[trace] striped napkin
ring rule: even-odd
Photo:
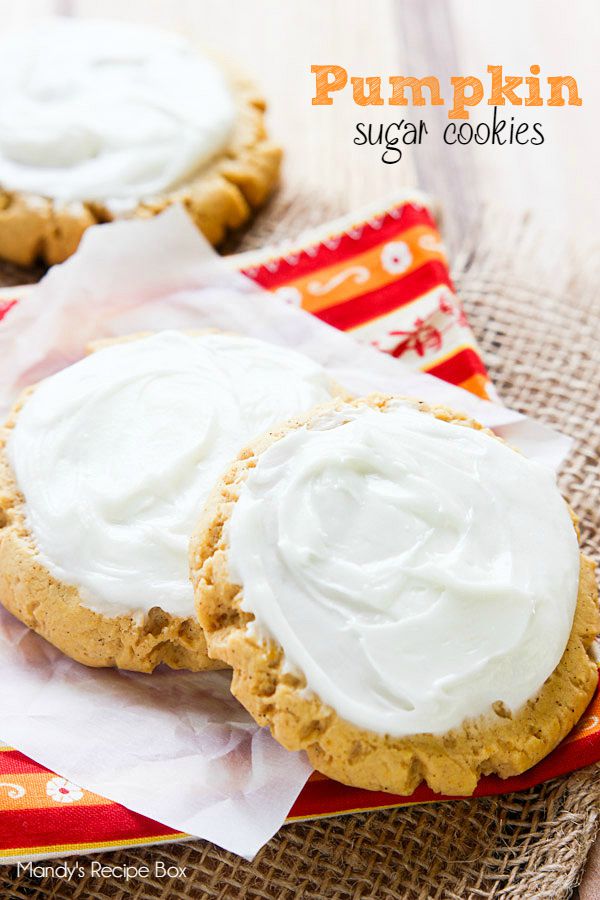
[[[231,257],[229,263],[282,301],[304,308],[325,322],[397,359],[399,365],[426,372],[488,400],[494,391],[462,307],[451,283],[447,259],[430,207],[417,195],[405,198],[375,212],[323,228],[286,247]],[[186,839],[184,835],[75,785],[8,746],[0,744],[0,859],[5,862]],[[475,797],[518,791],[600,760],[600,696],[597,692],[584,718],[554,752],[525,774],[505,780],[492,776],[481,778]],[[351,788],[314,772],[291,809],[287,821],[449,799],[421,785],[409,798]],[[0,293],[0,320],[23,294],[18,288]]]

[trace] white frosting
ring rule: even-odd
[[[330,398],[329,380],[321,366],[294,351],[252,339],[221,334],[190,336],[176,332],[163,333],[100,350],[42,382],[21,410],[8,444],[8,454],[19,487],[25,498],[27,522],[45,565],[54,576],[78,587],[86,606],[105,614],[141,613],[155,606],[185,617],[193,613],[193,593],[188,574],[188,543],[205,501],[217,478],[247,441],[283,419]]]
[[[175,187],[199,171],[229,140],[235,117],[234,103],[221,71],[184,39],[154,27],[97,20],[56,18],[5,35],[0,42],[0,185],[8,189],[29,192],[63,201],[94,200],[124,208]]]
[[[497,700],[514,712],[536,693],[559,662],[570,634],[578,590],[578,545],[572,522],[550,472],[481,432],[441,421],[401,404],[385,412],[366,408],[323,419],[314,427],[292,431],[262,454],[243,486],[230,521],[228,562],[232,580],[243,586],[243,608],[256,616],[249,627],[262,641],[272,638],[283,648],[287,666],[304,674],[308,687],[346,721],[381,734],[444,733],[471,716],[486,713]]]

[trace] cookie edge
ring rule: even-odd
[[[233,669],[232,691],[259,724],[269,726],[276,740],[289,750],[306,750],[313,765],[324,774],[352,786],[409,796],[423,780],[433,790],[447,795],[471,795],[481,775],[496,774],[504,778],[522,773],[547,755],[566,736],[584,712],[598,683],[598,671],[590,650],[599,628],[598,597],[592,561],[580,553],[579,591],[573,626],[562,658],[539,692],[512,716],[501,705],[496,713],[471,719],[443,735],[424,734],[401,738],[378,735],[346,722],[316,696],[301,696],[304,681],[283,668],[283,651],[274,641],[263,645],[246,633],[246,625],[254,616],[241,610],[242,589],[229,579],[225,530],[241,487],[262,452],[290,431],[309,425],[324,412],[365,405],[383,409],[400,399],[439,419],[483,431],[497,440],[502,440],[473,419],[442,406],[432,406],[417,400],[376,394],[350,403],[338,402],[323,405],[307,415],[293,419],[247,447],[214,489],[190,543],[190,566],[198,617],[205,633],[209,654],[227,662]]]
[[[179,187],[154,197],[142,199],[132,211],[123,216],[115,215],[102,202],[88,201],[62,202],[38,195],[25,193],[0,186],[0,258],[24,267],[31,267],[38,259],[49,265],[62,262],[75,252],[86,229],[93,225],[124,219],[148,218],[158,214],[174,203],[181,203],[206,239],[215,246],[219,245],[231,230],[240,229],[265,202],[277,185],[283,152],[280,146],[269,139],[265,125],[266,100],[253,81],[232,64],[222,60],[214,60],[227,78],[237,109],[237,116],[232,136],[226,148],[199,174]]]
[[[25,498],[19,490],[6,450],[6,445],[21,410],[37,386],[33,385],[24,389],[12,408],[5,423],[0,429],[0,603],[20,621],[74,660],[92,667],[111,667],[147,673],[163,663],[174,669],[201,671],[227,668],[226,664],[208,657],[203,631],[194,614],[186,617],[174,616],[159,607],[152,607],[140,624],[133,615],[108,616],[95,612],[84,605],[78,589],[55,578],[40,561],[33,537],[26,527]],[[140,332],[135,334],[91,342],[86,349],[88,353],[147,336],[153,332]]]

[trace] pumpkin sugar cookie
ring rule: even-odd
[[[24,392],[0,433],[0,601],[9,611],[72,658],[89,665],[151,671],[159,664],[195,670],[224,667],[222,662],[208,659],[203,633],[194,614],[193,592],[188,573],[188,546],[198,510],[219,475],[247,440],[298,411],[303,411],[342,393],[318,364],[294,351],[258,340],[229,334],[168,331],[97,342],[91,354]]]
[[[229,229],[239,228],[265,201],[277,182],[282,150],[268,139],[265,127],[265,100],[250,80],[231,65],[210,59],[183,37],[150,26],[89,19],[58,18],[41,21],[28,28],[4,33],[0,46],[0,257],[27,267],[39,258],[49,264],[61,262],[74,252],[87,226],[120,218],[151,216],[180,201],[211,244],[220,244]]]
[[[375,396],[360,401],[330,403],[249,444],[217,485],[191,541],[190,560],[199,620],[205,632],[209,656],[233,666],[232,691],[260,725],[268,725],[277,741],[290,750],[304,749],[317,770],[349,785],[407,795],[423,780],[434,790],[451,795],[471,795],[480,775],[495,773],[504,778],[525,771],[552,750],[584,712],[599,678],[590,648],[599,626],[593,563],[580,554],[575,523],[549,469],[525,458],[476,422],[450,410],[400,398]]]

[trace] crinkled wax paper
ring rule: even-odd
[[[228,692],[228,672],[194,674],[160,670],[151,675],[85,668],[67,658],[4,611],[0,611],[0,737],[44,765],[89,790],[94,791],[170,827],[206,839],[249,858],[278,830],[311,771],[304,754],[284,751],[265,729],[260,729]],[[491,427],[529,455],[556,467],[567,453],[568,439],[500,405],[492,404],[430,376],[413,372],[399,361],[366,346],[260,289],[214,252],[180,208],[173,207],[154,219],[98,226],[87,231],[75,256],[55,267],[8,314],[0,325],[0,414],[4,414],[20,389],[82,357],[86,343],[95,338],[163,328],[214,327],[250,335],[294,348],[321,362],[338,382],[359,395],[375,390],[417,396],[465,411]]]

